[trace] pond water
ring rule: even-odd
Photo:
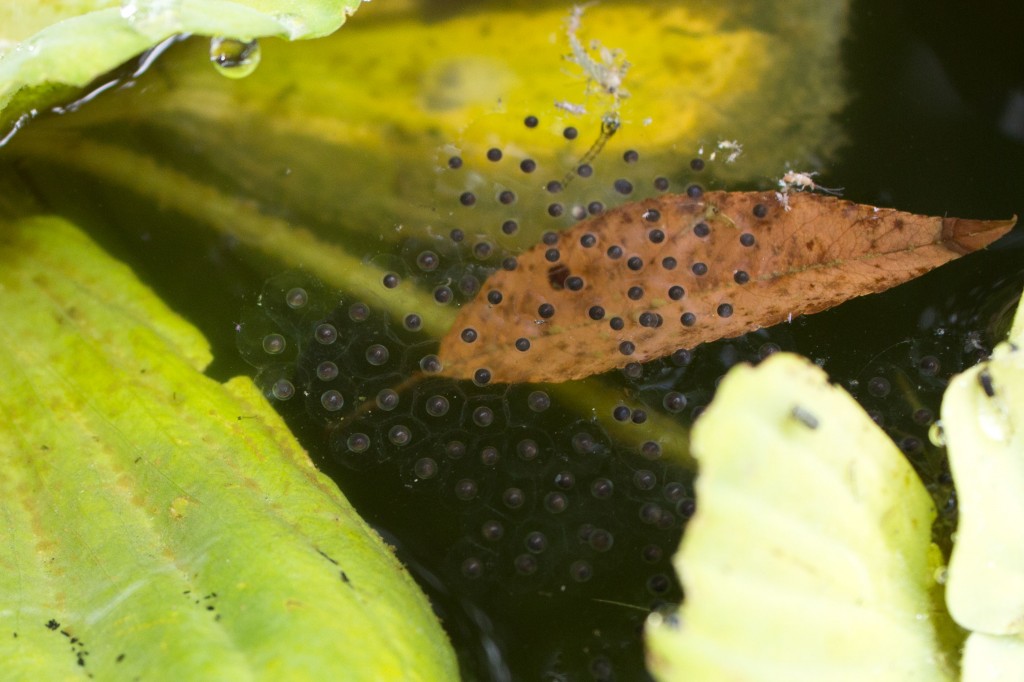
[[[565,386],[490,386],[433,377],[420,371],[453,309],[476,294],[507,257],[575,220],[571,208],[599,201],[608,206],[646,196],[699,183],[707,189],[769,188],[774,179],[756,169],[758,149],[747,142],[748,170],[709,159],[718,139],[758,140],[756,119],[778,132],[820,117],[818,138],[792,164],[822,170],[822,183],[841,185],[850,200],[935,215],[1001,219],[1021,212],[1024,187],[1024,63],[1021,9],[992,7],[966,15],[952,4],[863,0],[852,3],[837,58],[843,100],[831,114],[794,108],[780,121],[724,114],[721,131],[706,130],[663,144],[658,122],[643,123],[643,50],[622,46],[639,74],[630,117],[598,151],[600,121],[502,96],[518,78],[483,58],[451,63],[421,81],[409,63],[394,69],[421,87],[404,101],[372,77],[393,53],[363,54],[359,65],[344,64],[331,44],[399,22],[400,8],[359,16],[322,46],[266,44],[258,70],[242,82],[221,80],[204,61],[209,42],[193,38],[175,45],[143,75],[115,74],[125,84],[67,114],[39,118],[0,149],[0,168],[46,209],[70,216],[205,333],[214,348],[213,377],[255,374],[321,468],[336,480],[364,517],[391,543],[431,597],[455,645],[467,679],[644,679],[641,627],[647,614],[683,598],[669,560],[696,505],[685,435],[728,367],[782,349],[810,356],[865,406],[913,462],[940,508],[934,536],[948,552],[957,508],[943,450],[928,439],[948,376],[982,359],[1004,332],[1024,280],[1021,233],[886,294],[855,300],[830,311]],[[438,114],[429,127],[413,115],[344,115],[348,91],[330,84],[332,72],[383,110],[423,107]],[[472,119],[457,137],[444,127],[448,111],[460,111],[458,80],[502,103]],[[461,15],[456,4],[435,3],[394,35],[416,35]],[[368,277],[308,267],[317,244],[349,255]],[[315,245],[300,258],[259,240],[277,231]],[[785,30],[786,19],[754,12],[734,20],[769,35]],[[553,11],[552,40],[561,40],[567,6],[523,2],[518,9]],[[567,176],[593,148],[593,177]],[[556,202],[540,178],[566,184]],[[802,78],[797,45],[787,78]],[[527,157],[541,164],[536,177],[522,168]],[[482,198],[471,210],[461,198],[466,191]],[[504,188],[517,194],[513,208],[499,198]],[[299,288],[309,297],[305,305],[292,304]],[[315,60],[314,75],[293,75]],[[552,216],[552,202],[568,209]]]

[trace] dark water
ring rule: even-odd
[[[629,410],[591,414],[544,386],[491,387],[425,376],[416,372],[437,343],[355,291],[336,292],[306,273],[287,272],[188,219],[144,191],[112,186],[84,171],[48,160],[37,148],[82,139],[114,139],[175,163],[226,192],[262,200],[261,211],[316,225],[316,206],[294,204],[272,179],[227,174],[208,133],[146,117],[145,97],[160,97],[167,74],[158,69],[110,105],[101,98],[75,114],[34,122],[0,153],[0,172],[29,191],[41,207],[71,216],[204,332],[214,346],[213,377],[252,373],[270,393],[282,378],[300,390],[293,399],[277,401],[296,433],[366,518],[394,545],[431,596],[458,650],[466,679],[644,679],[640,630],[647,611],[678,602],[682,595],[668,562],[694,506],[691,466],[660,451],[662,435],[649,427],[656,415],[686,428],[711,398],[718,378],[736,362],[755,361],[778,349],[797,351],[817,361],[864,405],[914,463],[940,509],[935,537],[947,551],[957,509],[943,451],[927,441],[948,376],[981,359],[1004,332],[1024,279],[1019,230],[993,247],[897,289],[765,331],[708,345],[636,368],[588,380],[583,388],[611,390]],[[1024,186],[1024,13],[1015,3],[936,3],[855,1],[843,56],[850,102],[839,116],[848,141],[827,171],[851,200],[931,214],[998,219],[1023,211]],[[446,226],[441,239],[411,238],[382,254],[374,243],[360,247],[408,283],[451,287],[456,302],[467,299],[506,254],[500,243],[486,255],[475,251],[476,239],[452,240]],[[258,150],[278,145],[301,178],[330,170],[305,140],[268,140],[255,129],[237,140]],[[601,178],[629,177],[648,192],[660,171],[670,175],[675,191],[703,177],[602,158]],[[340,333],[337,343],[316,342],[315,330],[326,322]],[[310,295],[306,307],[290,308],[285,296],[298,286]],[[272,333],[286,339],[286,352],[268,355],[263,342]],[[426,250],[437,252],[441,267],[426,272],[416,260]],[[347,402],[338,410],[328,409],[327,390],[336,390]],[[435,199],[441,207],[457,206],[455,191]],[[103,108],[142,113],[104,119]],[[487,161],[467,159],[467,166],[488,170]],[[539,145],[567,144],[547,137]]]

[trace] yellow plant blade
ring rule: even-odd
[[[247,377],[220,385],[200,373],[210,359],[204,338],[169,310],[124,267],[104,254],[73,226],[57,218],[43,217],[0,224],[0,310],[4,390],[0,395],[0,628],[0,654],[5,674],[17,679],[134,678],[181,680],[454,679],[455,659],[427,601],[379,537],[360,520],[333,483],[319,473]]]

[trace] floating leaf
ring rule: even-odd
[[[922,216],[811,194],[791,195],[787,210],[771,192],[711,192],[699,197],[669,195],[628,204],[589,219],[560,234],[550,233],[545,241],[521,255],[514,270],[500,272],[486,282],[476,300],[462,308],[439,350],[446,375],[503,382],[555,382],[569,380],[668,355],[677,349],[732,336],[832,307],[846,300],[901,284],[961,255],[980,249],[1006,233],[1017,220],[987,221]]]
[[[949,665],[939,645],[951,626],[936,606],[934,571],[940,558],[929,536],[935,509],[927,491],[899,449],[845,391],[830,385],[825,373],[805,359],[781,352],[757,367],[737,366],[726,375],[714,400],[693,429],[693,449],[701,468],[696,482],[697,508],[675,560],[687,597],[679,616],[650,616],[647,637],[649,667],[659,680],[949,680]]]
[[[426,599],[378,536],[364,524],[334,484],[319,472],[248,377],[219,384],[201,373],[211,357],[205,339],[71,225],[54,217],[0,223],[0,342],[0,369],[5,389],[0,395],[0,517],[3,521],[0,549],[0,654],[6,678],[15,679],[232,679],[454,679],[455,659]]]
[[[1017,344],[1024,340],[1024,334],[994,348],[991,360],[962,373],[952,380],[943,398],[942,421],[949,452],[950,466],[957,486],[959,518],[956,541],[950,561],[947,600],[950,612],[962,627],[997,635],[1024,635],[1024,534],[1020,522],[1024,509],[1024,359],[1024,353]]]

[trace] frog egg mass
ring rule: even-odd
[[[534,679],[585,669],[596,679],[613,679],[643,668],[642,623],[650,611],[683,599],[670,561],[695,506],[693,468],[679,439],[710,399],[720,376],[737,362],[755,362],[784,347],[814,354],[814,337],[803,322],[750,332],[745,295],[763,274],[761,254],[775,250],[766,222],[786,210],[769,193],[734,204],[704,186],[713,182],[713,162],[685,156],[674,169],[647,165],[643,148],[589,153],[600,131],[568,124],[545,132],[543,116],[525,115],[520,119],[538,141],[562,150],[560,157],[502,145],[496,140],[441,149],[438,164],[437,222],[427,232],[415,231],[395,251],[363,254],[382,273],[371,292],[333,291],[302,271],[272,277],[244,314],[238,338],[240,352],[257,370],[257,382],[364,517],[383,533],[435,601],[448,632],[476,657],[462,663],[474,675],[489,676],[504,665]],[[847,384],[874,409],[923,476],[948,518],[956,519],[944,454],[927,440],[945,378],[965,363],[962,348],[947,343],[952,335],[969,333],[976,320],[961,319],[934,348],[921,341],[896,346],[864,366],[846,370]],[[552,382],[559,366],[587,363],[595,352],[552,340],[567,327],[580,328],[614,364],[566,389]],[[682,343],[652,352],[651,341],[668,330],[698,329],[719,326],[726,341]],[[498,348],[490,345],[494,316],[517,311]],[[456,321],[443,341],[426,331],[440,310]],[[907,376],[920,384],[922,399],[897,390]],[[529,368],[529,381],[508,380],[506,367]],[[507,284],[526,275],[533,286]],[[557,167],[537,159],[568,159]]]

